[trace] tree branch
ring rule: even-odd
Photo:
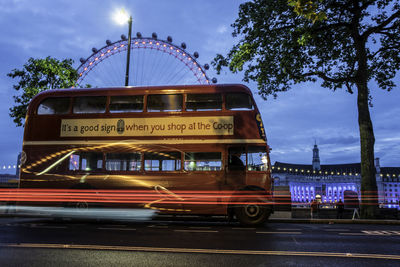
[[[379,32],[381,31],[390,23],[395,19],[400,17],[400,10],[394,13],[388,18],[379,25],[373,27],[369,27],[362,35],[363,38],[366,38],[373,33]]]

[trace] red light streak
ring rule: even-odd
[[[273,201],[271,197],[266,192],[248,191],[240,191],[239,193],[234,191],[174,191],[172,195],[165,192],[160,193],[150,190],[91,190],[69,189],[0,189],[0,201],[33,202],[84,202],[95,203],[148,204],[155,201],[160,201],[156,204],[175,204],[198,205],[227,205],[231,204],[238,205],[252,204],[265,205],[287,205],[292,203],[289,195],[275,193],[273,198],[283,198],[279,201]],[[365,194],[365,200],[377,200],[375,192],[364,192],[373,194]],[[358,204],[358,202],[353,200],[355,202],[348,202],[345,204]],[[372,203],[366,203],[366,205],[375,205]],[[320,203],[323,204],[335,204],[333,203]]]

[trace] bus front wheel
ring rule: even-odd
[[[265,207],[265,205],[260,205],[252,203],[248,203],[250,204],[245,204],[238,206],[236,206],[234,210],[235,212],[236,217],[242,225],[252,226],[256,225],[260,225],[264,223],[268,218],[269,217],[271,212],[269,208]]]

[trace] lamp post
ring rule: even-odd
[[[129,82],[129,72],[130,60],[131,44],[132,26],[132,16],[130,16],[128,22],[129,26],[128,39],[128,47],[127,56],[126,71],[125,82],[125,86],[128,86]]]
[[[123,9],[122,9],[114,15],[114,20],[119,24],[123,24],[127,22],[128,22],[129,28],[128,35],[128,39],[127,58],[126,67],[125,82],[125,86],[128,86],[129,82],[129,77],[130,57],[131,48],[132,30],[132,16],[129,16],[129,19],[127,12]]]

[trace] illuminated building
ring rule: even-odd
[[[315,143],[313,151],[313,159],[311,165],[275,162],[272,168],[272,172],[275,186],[287,186],[290,188],[292,204],[299,206],[307,204],[316,198],[320,198],[322,203],[334,203],[340,200],[344,201],[344,195],[357,195],[360,200],[361,182],[361,167],[360,163],[321,165],[320,166],[319,149]],[[375,164],[377,172],[376,177],[378,191],[379,203],[381,207],[394,208],[399,208],[400,190],[400,167],[380,167],[379,158],[376,158]]]

